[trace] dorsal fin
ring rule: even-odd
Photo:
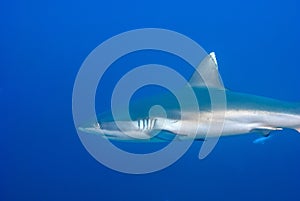
[[[212,52],[204,58],[201,62],[197,68],[197,70],[192,76],[189,82],[191,86],[203,87],[224,89],[224,87],[221,79],[219,75],[217,62],[216,57],[214,52]]]

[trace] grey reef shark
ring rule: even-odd
[[[130,118],[119,115],[115,119],[110,111],[99,115],[98,122],[94,122],[78,127],[82,132],[100,135],[110,140],[128,141],[135,142],[167,142],[173,140],[204,140],[215,137],[229,136],[253,133],[260,133],[261,137],[253,142],[256,143],[264,143],[266,139],[270,139],[270,132],[275,131],[282,130],[286,128],[295,130],[300,132],[300,102],[288,102],[247,94],[234,92],[225,88],[220,77],[215,53],[213,51],[203,59],[189,81],[186,87],[183,86],[180,93],[184,94],[187,88],[192,90],[198,103],[197,107],[188,107],[181,108],[173,94],[163,94],[143,99],[132,103],[130,107]],[[216,97],[224,96],[226,102],[222,101],[220,103],[223,107],[218,107],[218,101],[212,109],[211,93]],[[161,105],[163,112],[158,107],[158,112],[148,112],[154,105]],[[204,74],[207,78],[205,81],[200,75]],[[213,129],[217,127],[220,129]]]

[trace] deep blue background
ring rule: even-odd
[[[255,145],[251,143],[256,136],[246,136],[223,138],[209,157],[201,161],[197,157],[200,143],[195,143],[182,159],[170,167],[162,171],[147,175],[128,175],[115,172],[103,166],[91,157],[81,144],[73,124],[72,115],[72,89],[76,74],[86,56],[99,44],[113,35],[136,28],[153,27],[170,29],[184,34],[201,44],[208,51],[216,51],[219,67],[224,83],[229,89],[291,101],[300,101],[299,85],[300,5],[296,0],[274,1],[196,1],[192,2],[158,1],[112,1],[104,3],[100,1],[12,1],[0,2],[0,129],[0,200],[231,200],[300,200],[300,170],[300,134],[289,130],[280,133],[265,145]]]

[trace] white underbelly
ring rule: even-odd
[[[188,138],[192,138],[196,135],[197,138],[213,137],[235,135],[248,133],[256,129],[263,128],[300,128],[300,116],[292,114],[285,113],[281,113],[258,111],[227,111],[224,118],[224,112],[222,117],[223,118],[218,118],[218,114],[213,120],[210,118],[212,114],[202,114],[197,122],[197,118],[193,118],[184,120],[164,120],[164,124],[161,128],[177,134],[183,135]]]

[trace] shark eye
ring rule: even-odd
[[[100,128],[100,125],[97,121],[94,125],[95,128]]]

